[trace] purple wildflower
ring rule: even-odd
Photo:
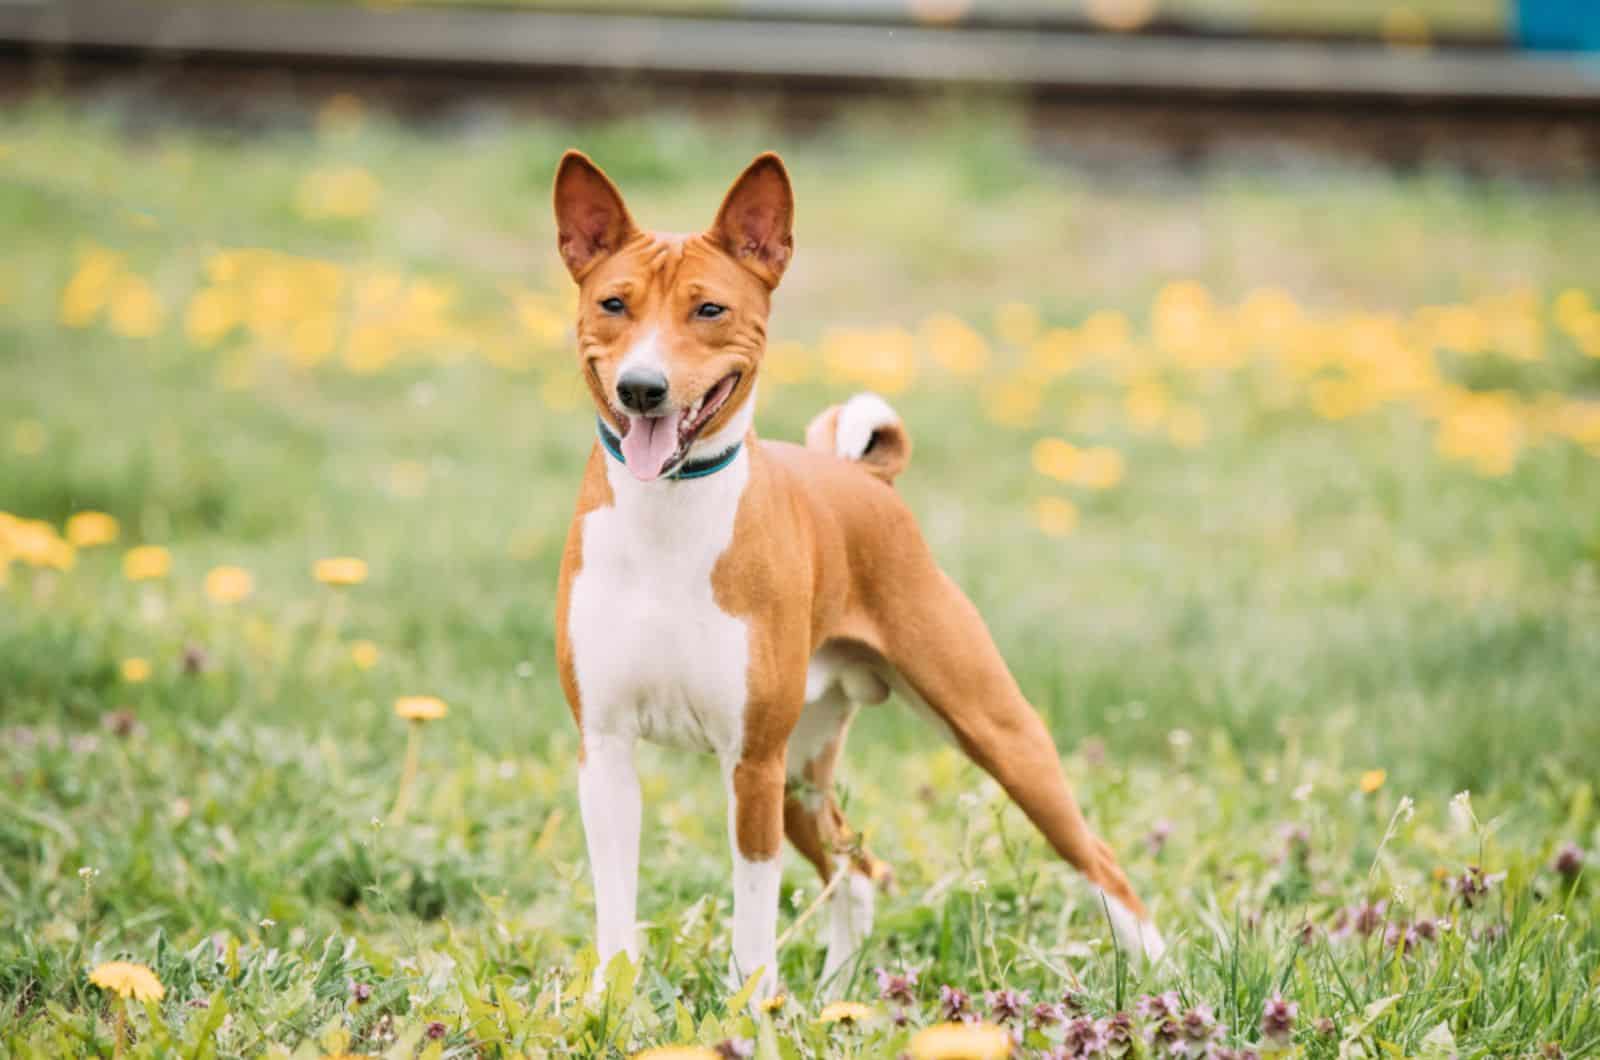
[[[1328,1017],[1319,1017],[1313,1026],[1318,1036],[1326,1038],[1331,1038],[1337,1035],[1338,1029],[1334,1021]]]
[[[138,719],[132,711],[126,708],[122,708],[102,715],[102,725],[109,731],[119,737],[126,738],[134,734],[139,727]]]
[[[1063,1021],[1065,1014],[1063,1007],[1059,1004],[1042,1001],[1035,1005],[1031,1013],[1030,1020],[1033,1026],[1041,1028],[1054,1025]]]
[[[1191,1008],[1182,1016],[1181,1025],[1183,1035],[1189,1042],[1199,1044],[1206,1043],[1220,1036],[1226,1028],[1218,1024],[1210,1007],[1202,1004]]]
[[[438,1040],[444,1038],[448,1032],[447,1025],[440,1021],[432,1021],[426,1026],[425,1036],[431,1040]]]
[[[1552,867],[1558,874],[1572,880],[1578,876],[1584,866],[1585,856],[1584,850],[1575,843],[1570,841],[1563,844],[1554,859]]]
[[[940,987],[939,996],[942,1015],[946,1021],[970,1021],[973,1017],[968,994],[947,984]]]
[[[201,645],[191,643],[184,646],[181,657],[181,666],[184,673],[188,675],[194,675],[202,673],[210,669],[210,662],[209,655]]]
[[[1115,1058],[1124,1056],[1133,1051],[1135,1033],[1131,1017],[1127,1013],[1118,1012],[1103,1021],[1103,1031],[1106,1042],[1105,1050],[1108,1056]]]
[[[915,970],[892,973],[881,967],[875,970],[882,1000],[908,1005],[916,1002],[916,988],[919,976]]]
[[[1104,1054],[1108,1043],[1104,1025],[1087,1017],[1077,1017],[1068,1024],[1062,1045],[1068,1050],[1068,1055],[1075,1057],[1091,1057]]]
[[[1398,949],[1404,954],[1410,952],[1418,940],[1418,936],[1413,927],[1402,921],[1395,921],[1389,923],[1385,931],[1384,940],[1386,946]]]
[[[1146,839],[1150,852],[1154,855],[1161,852],[1170,836],[1172,829],[1172,823],[1164,818],[1154,823]]]
[[[1298,1013],[1298,1005],[1283,998],[1281,994],[1275,993],[1264,1004],[1260,1025],[1262,1035],[1275,1045],[1282,1047],[1288,1044],[1292,1036]]]
[[[986,993],[985,1000],[995,1021],[1003,1024],[1012,1022],[1021,1016],[1029,1007],[1031,999],[1027,991],[1015,991],[1007,988],[1001,990]]]
[[[356,1004],[363,1004],[371,998],[372,992],[372,988],[370,984],[352,981],[350,985],[350,993],[352,998]]]
[[[1165,1016],[1151,1026],[1147,1032],[1150,1046],[1153,1053],[1158,1056],[1183,1056],[1186,1052],[1182,1029],[1177,1019]]]
[[[1380,901],[1375,903],[1367,902],[1354,906],[1345,907],[1336,914],[1329,931],[1330,937],[1336,939],[1348,938],[1353,932],[1367,938],[1383,925],[1387,909],[1387,901]]]
[[[1159,1021],[1176,1016],[1181,1003],[1176,992],[1168,992],[1160,995],[1146,995],[1141,997],[1136,1004],[1136,1011],[1140,1016],[1153,1021]]]
[[[1479,866],[1468,866],[1467,870],[1452,881],[1452,887],[1457,898],[1465,908],[1473,908],[1477,902],[1484,898],[1492,888],[1505,879],[1505,873],[1485,874]]]
[[[714,1051],[724,1060],[747,1060],[754,1056],[754,1040],[743,1038],[728,1038],[720,1042],[714,1047]]]

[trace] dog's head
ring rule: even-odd
[[[669,474],[688,459],[697,442],[724,447],[738,438],[726,436],[746,423],[765,340],[770,298],[792,255],[793,196],[786,170],[776,154],[763,154],[750,164],[729,189],[711,227],[701,235],[679,236],[645,232],[636,227],[614,184],[582,153],[570,150],[562,159],[555,179],[554,200],[560,254],[580,289],[577,328],[579,363],[600,416],[618,433],[627,470],[644,482]]]

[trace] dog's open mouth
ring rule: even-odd
[[[647,416],[628,414],[620,417],[622,430],[621,448],[626,466],[636,479],[647,482],[657,479],[685,459],[698,435],[730,397],[740,377],[737,371],[723,378],[689,406]]]

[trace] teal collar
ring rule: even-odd
[[[739,454],[743,444],[741,439],[721,453],[705,459],[685,461],[674,473],[666,477],[672,480],[688,480],[709,476],[729,466]],[[602,446],[613,459],[625,464],[618,436],[597,416],[597,432]]]

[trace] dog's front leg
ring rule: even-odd
[[[754,998],[769,998],[777,988],[776,935],[783,827],[784,763],[781,750],[777,756],[753,757],[747,753],[726,765],[733,872],[732,974],[740,985],[760,969],[761,977]]]
[[[636,916],[641,802],[639,782],[635,762],[635,737],[611,733],[585,733],[583,754],[579,770],[579,797],[596,902],[597,942],[601,975],[619,950],[637,962]]]

